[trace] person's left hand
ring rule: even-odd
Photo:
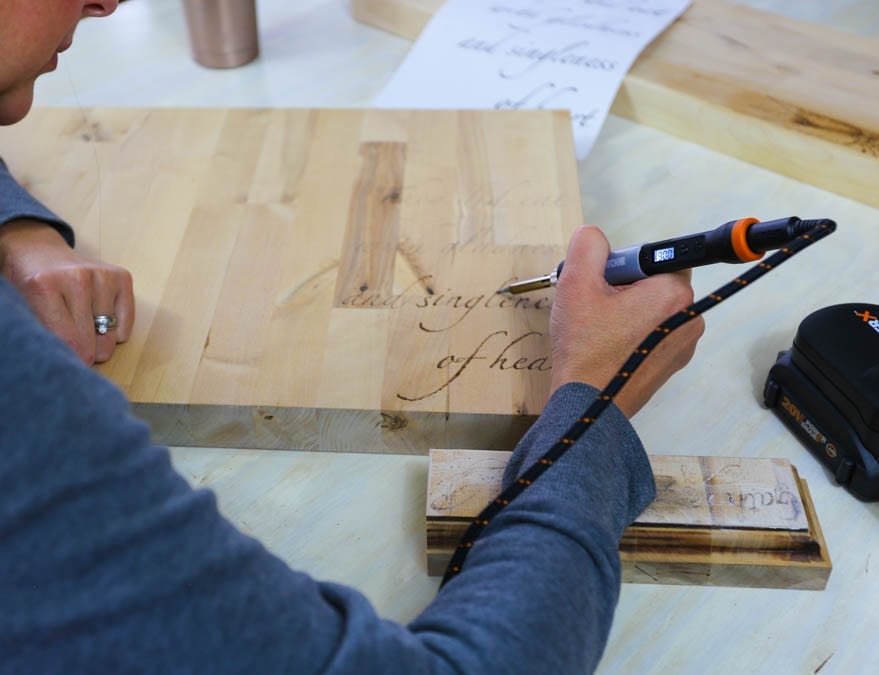
[[[28,302],[38,319],[72,348],[87,365],[108,360],[117,344],[128,340],[134,319],[134,300],[132,278],[128,271],[120,267],[89,259],[74,251],[54,228],[40,221],[18,220],[0,226],[0,273],[7,277]],[[100,315],[115,317],[118,325],[101,336],[96,330],[95,317]]]

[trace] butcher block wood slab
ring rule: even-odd
[[[508,280],[542,273],[559,263],[573,228],[581,223],[581,202],[570,128],[566,114],[551,111],[503,112],[223,109],[36,109],[21,125],[0,131],[1,154],[27,189],[76,226],[79,249],[132,270],[138,312],[132,337],[99,370],[119,385],[152,427],[157,441],[171,445],[420,453],[437,446],[511,448],[541,410],[547,397],[551,364],[547,332],[551,293],[535,293],[515,298],[495,294]]]
[[[611,110],[615,114],[642,123],[794,178],[874,206],[879,206],[879,105],[879,41],[718,0],[694,0],[684,15],[645,49],[624,80]],[[356,19],[414,40],[444,0],[351,0],[352,14]]]
[[[650,460],[657,488],[657,498],[622,535],[620,551],[624,582],[762,587],[819,590],[825,587],[833,565],[806,484],[787,460],[777,459],[651,455]],[[426,512],[427,564],[430,575],[443,575],[452,553],[472,520],[500,492],[504,468],[509,458],[510,452],[434,449],[430,453]]]

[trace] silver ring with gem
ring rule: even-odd
[[[94,315],[94,322],[95,330],[98,335],[106,335],[110,330],[115,329],[117,325],[117,321],[116,317],[109,315]]]

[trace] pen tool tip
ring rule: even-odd
[[[496,291],[496,294],[505,294],[510,292],[510,287],[505,287]]]

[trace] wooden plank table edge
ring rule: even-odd
[[[651,53],[662,40],[674,39],[674,24],[646,49],[626,76],[611,108],[612,113],[795,179],[879,208],[879,193],[869,178],[876,171],[878,130],[861,129],[844,119],[836,119],[794,106],[766,94],[767,106],[754,106],[745,112],[715,101],[694,96],[665,82],[654,81],[650,69],[638,67],[651,58]],[[350,10],[355,20],[415,41],[444,0],[350,0]],[[842,35],[838,31],[743,6],[734,9],[758,25],[761,15],[809,33],[804,41],[803,70],[808,72],[811,52],[805,51],[815,38],[813,34]],[[733,49],[734,37],[724,36],[724,40],[717,41],[718,49]],[[869,43],[866,38],[852,34],[850,41],[863,45]],[[728,3],[717,2],[720,8]]]

